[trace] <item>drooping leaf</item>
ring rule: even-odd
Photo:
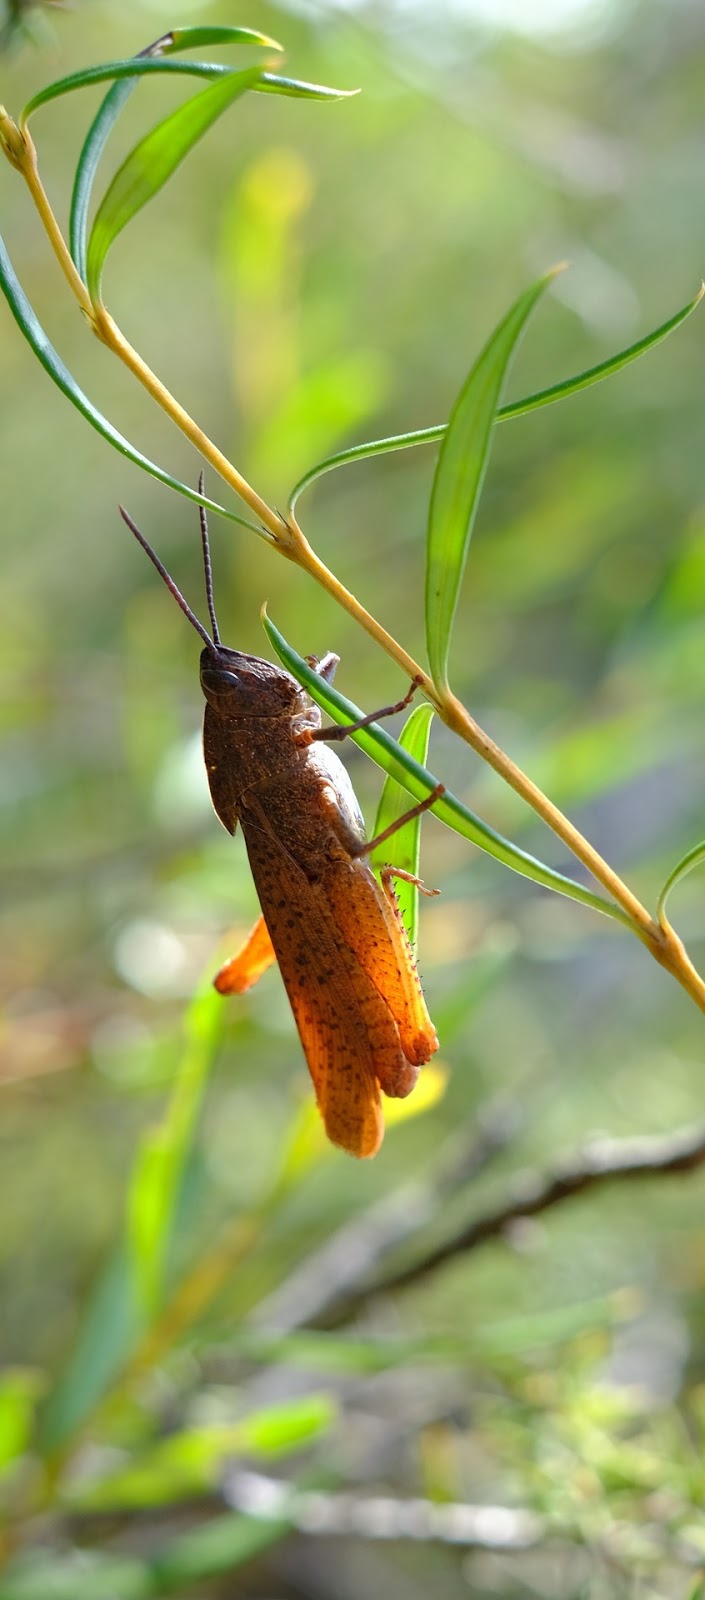
[[[208,80],[217,80],[237,75],[237,70],[220,63],[205,61],[179,61],[141,55],[116,60],[81,69],[44,87],[25,105],[20,121],[24,125],[40,107],[66,94],[101,83],[161,74],[179,76],[191,76]],[[255,92],[281,94],[289,97],[320,101],[331,101],[352,98],[359,93],[359,89],[343,89],[262,71]],[[190,48],[189,42],[172,48]],[[174,30],[174,38],[186,30]]]
[[[431,675],[440,694],[448,692],[447,666],[454,618],[476,512],[487,463],[491,433],[507,369],[530,312],[553,275],[549,274],[536,282],[515,303],[490,338],[475,363],[456,401],[442,442],[434,476],[430,502],[426,554],[426,642]]]
[[[16,276],[2,239],[0,237],[0,285],[18,325],[41,364],[59,388],[96,431],[102,435],[116,450],[140,468],[188,499],[205,506],[212,511],[261,535],[262,530],[239,515],[184,484],[151,461],[132,445],[103,415],[87,397],[62,361],[37,318]]]
[[[93,302],[99,300],[103,267],[111,244],[135,214],[156,195],[196,143],[233,102],[238,99],[261,78],[261,69],[253,68],[229,74],[195,96],[155,126],[131,151],[115,175],[99,207],[90,233],[87,251],[86,282]]]
[[[259,83],[255,86],[256,92],[280,94],[290,97],[318,101],[333,101],[355,97],[360,91],[356,88],[343,90],[328,86],[295,79],[281,75],[264,72]]]
[[[134,71],[114,82],[92,122],[81,150],[75,172],[70,211],[69,234],[71,252],[79,273],[85,282],[88,217],[93,185],[100,160],[111,132],[122,110],[136,87],[147,66],[150,70],[165,57],[181,51],[216,44],[244,44],[280,50],[279,44],[266,35],[247,28],[209,27],[188,27],[172,30],[149,45],[134,58]],[[56,96],[57,84],[40,93],[25,111],[24,118],[30,114],[30,110]],[[74,87],[82,87],[81,73],[74,75]]]
[[[609,916],[630,928],[632,924],[623,910],[596,893],[566,877],[520,849],[488,826],[447,789],[445,794],[433,804],[433,815],[504,865],[530,879]],[[424,799],[440,781],[414,758],[377,723],[351,734],[353,741],[416,800]],[[263,609],[263,625],[274,650],[283,664],[310,694],[312,698],[333,721],[341,725],[359,720],[361,711],[315,672],[284,638]]]
[[[85,277],[92,299],[98,301],[103,267],[110,246],[134,215],[155,196],[197,142],[230,105],[249,89],[307,99],[323,100],[344,98],[357,91],[342,91],[265,72],[258,67],[236,71],[211,63],[168,62],[154,58],[137,64],[133,61],[112,64],[112,68],[92,69],[105,77],[131,77],[151,72],[185,72],[217,79],[213,84],[161,121],[134,147],[115,175],[98,209],[88,241]],[[83,86],[88,76],[74,75],[71,89]],[[29,107],[36,110],[36,99]]]
[[[498,408],[494,422],[506,421],[568,397],[611,376],[656,346],[685,321],[699,304],[705,293],[705,285],[701,285],[697,295],[684,307],[649,334],[602,362],[554,385]],[[362,443],[334,453],[307,471],[294,487],[289,498],[289,508],[293,512],[301,494],[322,476],[338,467],[377,455],[440,441],[446,434],[448,423]]]
[[[419,872],[420,839],[422,816],[417,816],[397,831],[387,844],[383,844],[370,854],[372,867],[379,867],[391,860],[396,867],[416,877]],[[415,707],[408,718],[399,738],[400,747],[404,749],[423,766],[426,761],[433,709],[428,703]],[[378,836],[410,809],[408,792],[392,776],[386,775],[374,824],[373,838]],[[395,884],[396,895],[412,948],[416,952],[418,930],[418,909],[419,891],[414,885],[399,877]]]

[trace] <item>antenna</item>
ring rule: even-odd
[[[198,618],[191,609],[156,553],[125,509],[120,504],[119,511],[124,521],[146,553],[185,615],[207,645],[213,652],[220,641],[215,628],[215,644]],[[212,600],[209,609],[213,618]]]
[[[212,569],[207,519],[205,506],[201,504],[199,508],[207,604],[213,632],[214,645],[219,646],[221,642],[215,610],[214,603]],[[204,496],[205,479],[203,469],[199,476],[199,495]]]

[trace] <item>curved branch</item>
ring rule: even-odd
[[[345,1323],[371,1300],[411,1286],[441,1266],[459,1256],[469,1254],[490,1240],[504,1237],[513,1224],[537,1216],[556,1205],[611,1182],[692,1172],[705,1165],[705,1125],[700,1124],[665,1136],[646,1136],[617,1140],[601,1137],[590,1142],[571,1160],[547,1175],[532,1170],[515,1176],[504,1199],[411,1264],[388,1273],[340,1298],[327,1308],[323,1319],[327,1328]]]

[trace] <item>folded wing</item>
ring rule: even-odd
[[[359,938],[351,939],[349,917],[342,925],[338,918],[341,889],[335,860],[323,880],[312,883],[270,830],[244,824],[249,859],[266,922],[295,1018],[329,1139],[359,1158],[375,1155],[384,1134],[379,1088],[389,1095],[404,1096],[412,1090],[418,1074],[416,1063],[410,1061],[401,1045],[397,1023],[385,996],[362,964],[358,951]],[[364,906],[374,939],[388,937],[377,897],[380,893],[372,875],[374,908],[369,900]]]

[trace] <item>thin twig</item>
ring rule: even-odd
[[[331,1327],[346,1323],[373,1299],[417,1283],[440,1266],[461,1255],[468,1255],[489,1241],[506,1235],[512,1224],[541,1214],[554,1206],[614,1181],[692,1172],[705,1165],[705,1128],[702,1124],[667,1135],[616,1140],[603,1138],[593,1140],[573,1159],[546,1176],[531,1170],[515,1177],[504,1200],[409,1265],[381,1276],[327,1307],[324,1326]]]

